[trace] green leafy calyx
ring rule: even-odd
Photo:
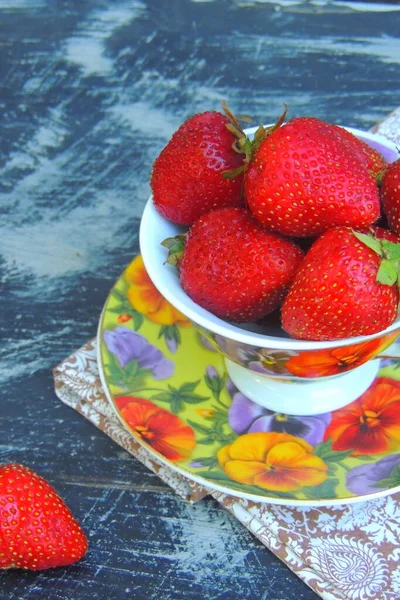
[[[182,259],[187,234],[179,234],[173,237],[167,238],[161,242],[162,246],[168,249],[168,255],[166,261],[166,263],[170,264],[179,268],[180,263]]]
[[[233,179],[246,170],[248,165],[263,141],[277,129],[282,125],[286,117],[288,106],[284,104],[284,111],[275,123],[271,127],[259,126],[254,135],[252,140],[245,134],[239,122],[240,120],[251,124],[251,118],[246,115],[235,116],[228,107],[224,100],[222,106],[224,112],[230,121],[226,126],[227,128],[236,138],[232,145],[233,150],[244,155],[243,164],[237,168],[224,171],[221,175],[226,179]]]
[[[382,284],[392,286],[396,284],[400,286],[400,243],[392,242],[385,239],[378,239],[373,233],[369,234],[365,234],[353,231],[353,232],[357,239],[377,254],[380,258],[380,265],[377,274],[376,280]]]

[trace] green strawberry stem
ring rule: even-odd
[[[251,147],[251,142],[244,132],[239,122],[240,120],[249,123],[253,120],[247,115],[235,116],[233,112],[228,107],[225,100],[222,103],[222,107],[225,114],[229,119],[230,123],[227,123],[226,127],[236,138],[232,145],[232,149],[236,152],[244,155],[243,164],[238,168],[226,170],[221,174],[224,178],[229,180],[233,179],[244,172],[246,160]]]
[[[183,234],[179,234],[173,237],[167,238],[161,242],[162,246],[168,249],[168,254],[167,258],[165,262],[179,268],[180,263],[182,259],[187,233]]]
[[[231,122],[226,125],[227,129],[237,137],[232,147],[236,152],[244,154],[243,164],[238,168],[227,170],[222,173],[222,177],[229,180],[233,179],[245,171],[248,165],[261,144],[264,140],[284,123],[288,109],[288,107],[285,103],[283,112],[275,123],[271,126],[266,128],[264,125],[260,125],[253,136],[253,140],[250,140],[245,134],[238,121],[243,120],[248,122],[252,120],[245,115],[236,117],[233,114],[228,108],[224,100],[222,106],[225,113],[229,118]]]
[[[381,259],[380,265],[377,274],[376,280],[382,284],[392,286],[396,284],[400,286],[400,243],[396,243],[385,239],[378,239],[372,234],[365,234],[353,231],[353,232],[357,239],[376,253]]]
[[[274,124],[267,128],[262,125],[259,126],[254,135],[254,139],[252,143],[252,153],[249,158],[249,163],[252,157],[258,149],[262,142],[283,124],[285,120],[288,109],[288,105],[284,104],[284,109],[282,113],[278,119]]]

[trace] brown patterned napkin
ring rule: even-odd
[[[54,369],[55,389],[58,396],[62,401],[79,412],[154,472],[183,498],[195,503],[209,493],[227,509],[265,545],[324,600],[400,600],[400,493],[366,502],[330,507],[294,507],[252,502],[206,488],[193,482],[164,464],[157,456],[138,443],[121,425],[113,409],[108,403],[101,385],[96,358],[96,341],[92,340]],[[400,108],[373,128],[373,132],[378,133],[400,145]]]
[[[107,400],[101,385],[96,357],[96,341],[92,340],[54,369],[55,389],[57,396],[65,403],[79,412],[155,473],[184,499],[194,502],[210,494],[227,509],[311,588],[325,600],[399,600],[400,593],[400,494],[345,506],[315,508],[282,506],[253,502],[208,489],[193,482],[164,464],[157,456],[136,441],[123,427]]]

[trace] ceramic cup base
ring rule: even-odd
[[[225,358],[226,367],[230,377],[237,388],[247,397],[256,403],[272,411],[290,415],[299,415],[303,416],[327,413],[343,407],[356,399],[370,386],[377,374],[380,364],[380,360],[372,360],[352,370],[337,376],[312,379],[280,379],[262,375],[239,365]]]

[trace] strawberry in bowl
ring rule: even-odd
[[[301,415],[323,413],[343,406],[357,397],[373,382],[380,362],[375,360],[397,337],[400,327],[397,315],[397,280],[380,283],[391,302],[376,306],[376,328],[367,328],[368,313],[354,316],[355,326],[338,332],[333,326],[345,308],[347,300],[343,296],[329,297],[324,311],[332,326],[321,336],[303,324],[294,329],[287,324],[310,297],[318,307],[316,295],[322,283],[310,274],[305,284],[306,293],[293,299],[296,278],[313,246],[321,236],[327,235],[333,253],[346,246],[343,239],[330,233],[335,230],[350,232],[354,239],[356,250],[348,248],[350,263],[354,258],[351,252],[362,252],[361,269],[363,260],[375,261],[375,276],[379,268],[378,254],[357,239],[352,231],[367,237],[381,216],[380,180],[382,174],[397,157],[396,145],[377,135],[326,123],[317,119],[303,117],[273,126],[249,129],[239,145],[244,154],[239,170],[243,175],[243,205],[227,208],[218,204],[208,209],[190,225],[179,224],[166,217],[151,196],[144,211],[140,228],[140,248],[146,268],[155,286],[170,303],[194,323],[197,327],[224,356],[229,375],[239,389],[248,397],[272,410]],[[282,255],[279,265],[272,257],[284,247],[290,258]],[[388,262],[397,269],[396,250]],[[310,315],[304,310],[302,319],[309,322]],[[237,176],[237,170],[228,169],[230,176]],[[398,240],[395,235],[390,241],[395,247]]]
[[[303,252],[293,241],[269,232],[262,227],[249,212],[239,208],[223,208],[208,213],[196,221],[189,231],[179,264],[180,282],[184,291],[197,303],[219,317],[228,321],[243,322],[254,321],[272,312],[281,305],[303,257]]]
[[[191,225],[198,218],[209,211],[226,206],[242,206],[243,167],[244,155],[240,147],[246,137],[234,115],[224,106],[224,114],[213,110],[194,115],[185,121],[175,133],[154,162],[151,175],[151,185],[154,203],[161,215],[178,224]],[[221,175],[230,171],[234,176],[227,178]]]

